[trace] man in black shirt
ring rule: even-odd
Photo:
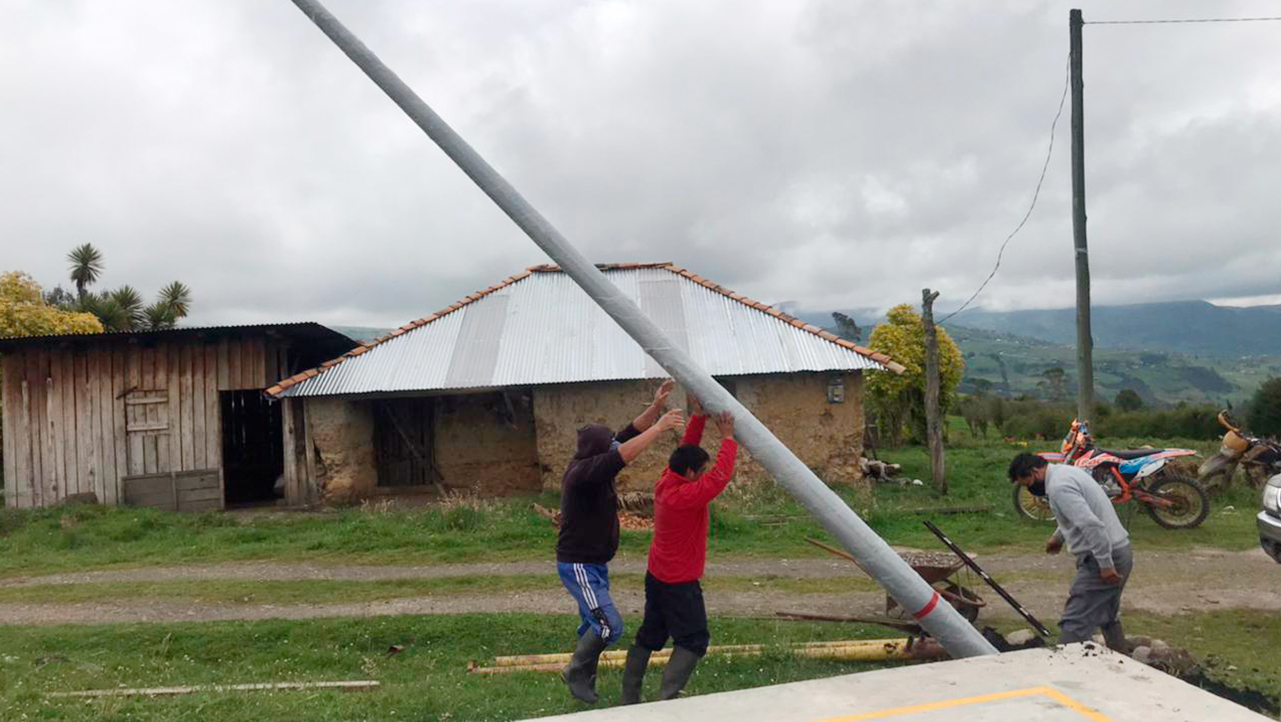
[[[638,456],[663,432],[681,428],[684,422],[682,412],[674,410],[660,416],[674,385],[669,379],[658,388],[652,404],[624,429],[616,434],[603,425],[588,425],[578,430],[578,448],[563,477],[561,493],[561,518],[557,546],[557,568],[562,582],[576,601],[582,621],[578,629],[579,640],[571,661],[561,674],[574,697],[584,702],[594,703],[599,699],[594,686],[600,653],[623,635],[623,621],[609,594],[608,563],[616,553],[619,543],[619,527],[615,478],[619,471]]]

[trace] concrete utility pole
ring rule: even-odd
[[[736,422],[736,438],[806,509],[859,560],[861,565],[955,658],[997,653],[996,649],[834,493],[733,396],[704,371],[596,267],[385,64],[317,0],[291,0],[312,21],[440,147],[570,278],[683,387],[694,392],[710,412],[730,411]]]
[[[937,333],[933,313],[933,303],[940,294],[927,288],[922,291],[922,314],[925,342],[925,372],[926,376],[925,401],[927,424],[927,436],[933,482],[940,493],[946,495],[948,490],[945,467],[940,400],[941,392],[941,374]]]
[[[1072,8],[1070,15],[1071,131],[1071,163],[1073,206],[1073,228],[1076,277],[1077,336],[1077,380],[1078,384],[1077,417],[1082,421],[1087,421],[1091,415],[1093,403],[1093,383],[1091,313],[1089,263],[1087,244],[1085,197],[1084,133],[1082,60],[1082,28],[1084,23],[1081,10]]]

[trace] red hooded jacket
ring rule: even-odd
[[[721,444],[714,466],[697,480],[691,480],[667,468],[655,488],[655,527],[648,558],[648,571],[664,583],[681,583],[700,579],[704,570],[709,521],[708,505],[727,485],[733,475],[737,446],[733,439],[724,439]],[[707,416],[697,415],[689,419],[682,445],[699,445]]]

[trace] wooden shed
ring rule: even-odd
[[[281,406],[264,397],[261,390],[281,378],[353,348],[357,343],[315,322],[134,332],[0,339],[0,380],[3,391],[3,462],[5,501],[10,506],[31,508],[53,505],[71,496],[89,495],[107,505],[134,505],[196,511],[274,500],[284,469],[285,426]]]

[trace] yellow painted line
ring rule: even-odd
[[[1095,722],[1114,722],[1116,721],[1050,687],[1036,687],[948,700],[931,703],[893,708],[860,714],[817,720],[812,722],[861,722],[954,708],[959,707],[1036,696],[1044,696]]]

